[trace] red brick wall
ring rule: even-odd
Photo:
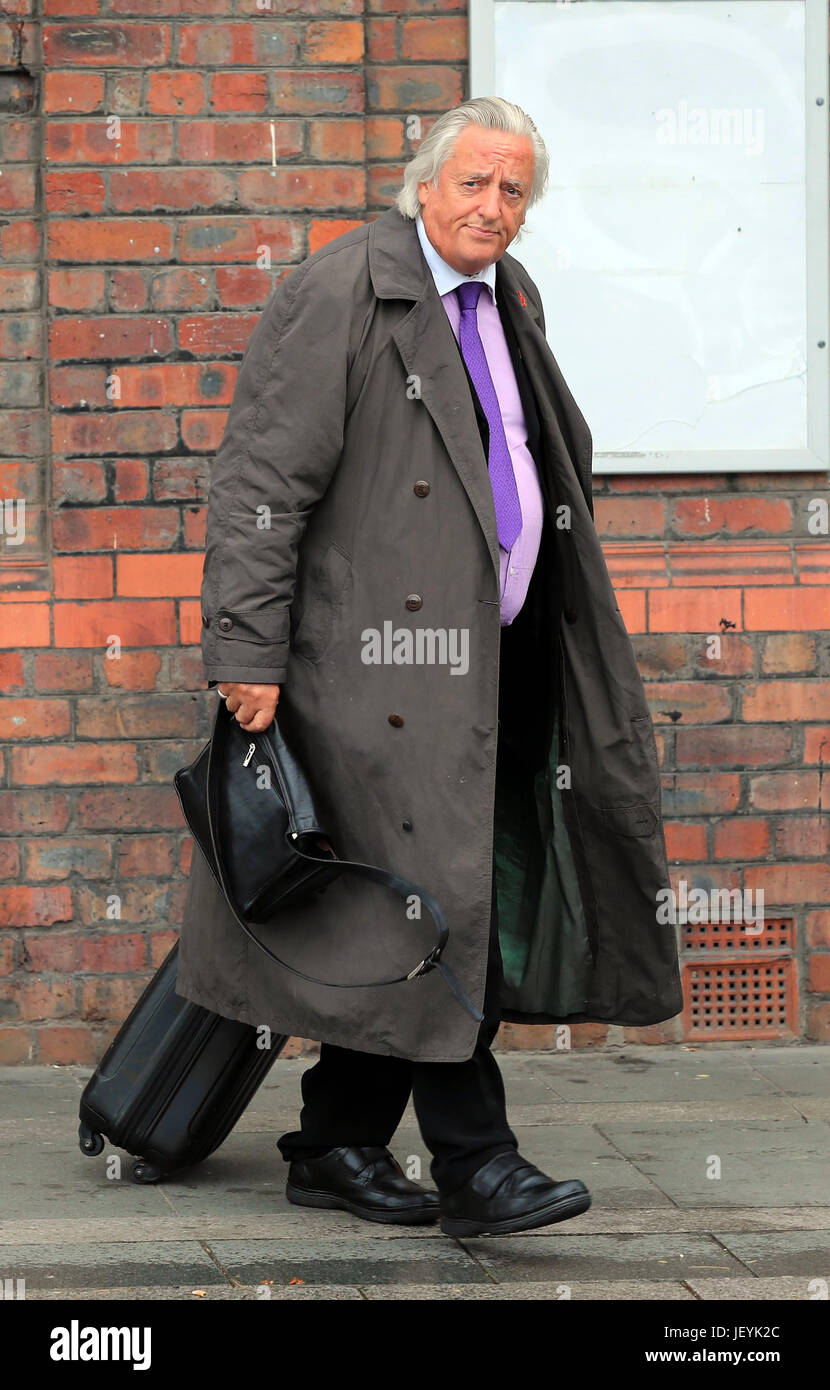
[[[205,740],[209,717],[198,644],[206,473],[220,438],[241,351],[275,280],[328,238],[390,205],[405,161],[434,117],[466,95],[466,10],[440,0],[273,0],[272,10],[241,0],[44,0],[34,14],[25,0],[4,0],[0,31],[0,481],[7,502],[27,504],[23,543],[13,544],[8,506],[0,551],[0,877],[0,1062],[93,1062],[176,937],[192,848],[170,779]],[[795,916],[799,940],[803,1036],[830,1038],[830,873],[820,777],[830,743],[829,543],[807,531],[808,501],[828,494],[826,477],[745,475],[734,477],[596,480],[598,524],[652,700],[665,775],[667,829],[676,875],[706,886],[764,886],[769,910]],[[504,1027],[503,1046],[548,1046],[551,1030]],[[679,1035],[673,1025],[625,1036],[655,1041]],[[707,635],[721,632],[727,619],[719,660],[705,656]],[[605,1028],[576,1029],[581,1045],[603,1042]]]

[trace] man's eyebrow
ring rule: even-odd
[[[488,170],[463,172],[458,176],[462,179],[475,179],[488,178],[492,176],[493,170]],[[524,190],[525,186],[521,179],[513,178],[506,178],[504,181]]]

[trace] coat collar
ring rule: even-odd
[[[421,215],[415,217],[415,225],[422,251],[435,281],[440,297],[454,290],[457,286],[473,281],[478,281],[490,288],[494,304],[496,301],[496,263],[492,263],[472,276],[458,271],[446,262],[429,240]]]
[[[493,496],[467,376],[446,311],[421,248],[414,220],[404,217],[394,204],[368,225],[368,264],[373,289],[377,298],[416,301],[391,330],[411,387],[430,413],[477,516],[489,550],[498,588],[500,557]],[[508,313],[538,406],[544,448],[557,456],[566,471],[579,480],[590,509],[591,434],[568,389],[548,345],[531,298],[521,290],[516,270],[521,265],[506,253],[496,263],[497,291],[503,312]],[[549,476],[547,494],[555,497],[560,490]]]
[[[377,297],[419,300],[428,289],[432,278],[421,247],[414,220],[403,216],[394,204],[370,224],[368,253],[370,274],[374,291]],[[537,323],[540,314],[530,300],[520,294],[518,282],[513,269],[514,259],[507,252],[495,264],[497,293],[501,288],[507,296]]]

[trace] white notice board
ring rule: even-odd
[[[552,161],[547,192],[510,248],[541,288],[549,343],[593,434],[596,473],[827,469],[830,380],[828,365],[828,262],[827,13],[822,0],[470,0],[471,96],[499,95],[522,106],[538,125]]]

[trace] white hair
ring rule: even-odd
[[[443,113],[431,128],[403,172],[403,184],[394,202],[403,216],[414,219],[421,209],[417,186],[421,181],[432,182],[437,188],[440,169],[451,154],[462,131],[472,123],[491,129],[529,138],[534,151],[534,170],[531,190],[526,207],[526,212],[543,196],[548,180],[549,156],[543,140],[530,116],[518,106],[500,97],[480,97],[470,99]]]

